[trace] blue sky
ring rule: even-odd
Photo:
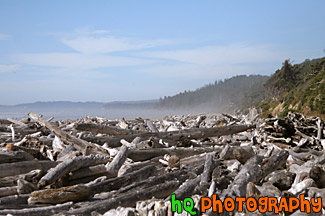
[[[297,63],[310,59],[324,56],[325,42],[325,1],[278,0],[266,1],[255,0],[239,1],[210,1],[176,0],[153,1],[134,0],[124,1],[95,0],[91,1],[33,0],[26,1],[0,0],[0,104],[14,104],[39,101],[66,100],[75,101],[92,101],[139,100],[152,99],[175,94],[181,91],[194,89],[211,82],[240,74],[271,74],[280,67],[283,61],[288,58]]]

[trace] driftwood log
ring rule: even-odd
[[[57,136],[63,141],[75,147],[81,151],[83,152],[88,148],[90,152],[99,153],[107,155],[109,155],[109,153],[101,147],[80,139],[65,132],[61,130],[57,127],[41,117],[33,113],[29,113],[28,115],[38,123],[48,129]]]
[[[160,139],[164,139],[169,140],[180,142],[185,140],[196,139],[201,139],[210,137],[214,137],[242,132],[257,127],[254,125],[234,125],[232,126],[227,126],[212,128],[199,128],[187,129],[178,131],[164,132],[152,133],[154,132],[142,133],[132,134],[113,137],[85,137],[84,139],[98,144],[102,144],[107,143],[109,147],[117,147],[121,146],[120,140],[123,139],[130,142],[137,137],[139,137],[143,140],[148,139],[151,137],[156,137]]]
[[[49,204],[57,204],[64,203],[69,201],[73,201],[75,202],[89,199],[92,195],[92,192],[89,187],[81,184],[79,185],[70,186],[66,187],[62,187],[57,189],[48,189],[36,191],[32,192],[28,200],[28,204],[44,203]]]
[[[59,204],[54,206],[38,207],[33,208],[17,209],[10,209],[0,210],[0,215],[9,215],[7,214],[14,215],[29,215],[33,216],[46,215],[52,215],[61,212],[70,208],[73,204],[72,202],[67,202],[69,203]]]
[[[38,187],[40,188],[45,187],[45,186],[53,183],[57,180],[63,176],[67,175],[68,173],[79,169],[85,167],[92,166],[105,163],[108,162],[109,158],[100,156],[95,156],[91,155],[89,156],[85,156],[77,157],[72,160],[65,161],[59,164],[54,168],[48,171],[48,173],[39,180]]]
[[[39,169],[40,170],[47,170],[54,167],[60,163],[53,161],[43,161],[34,160],[30,161],[25,161],[10,163],[6,163],[0,164],[0,170],[1,170],[0,174],[0,178],[6,177],[9,176],[13,176],[22,174],[27,173],[33,170]]]

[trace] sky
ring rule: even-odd
[[[155,1],[143,0],[94,0],[90,1],[80,0],[30,0],[26,1],[10,0],[0,0],[0,104],[9,105],[40,101],[97,101],[101,102],[157,99],[164,96],[173,95],[186,90],[194,90],[208,83],[242,74],[257,74],[270,75],[280,68],[284,60],[290,58],[293,63],[299,63],[307,59],[319,58],[325,56],[325,12],[325,1],[321,0],[278,0],[266,1],[254,0],[238,1],[204,0],[200,1],[188,0],[159,0]]]

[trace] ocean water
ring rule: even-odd
[[[175,110],[145,109],[106,109],[102,108],[88,109],[74,109],[68,108],[70,109],[28,109],[18,110],[12,109],[0,110],[0,119],[5,119],[9,118],[18,119],[27,118],[30,111],[37,114],[42,114],[44,118],[54,117],[55,120],[71,119],[72,120],[80,118],[83,118],[87,116],[93,116],[102,117],[110,119],[119,119],[123,117],[127,119],[133,119],[138,117],[154,119],[159,119],[168,116],[177,114],[179,115],[194,114],[193,111],[191,112],[184,110]]]

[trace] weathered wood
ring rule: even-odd
[[[100,153],[108,155],[110,154],[104,149],[99,146],[95,145],[84,140],[78,138],[67,133],[66,132],[61,130],[57,127],[49,122],[45,120],[41,117],[33,113],[29,113],[28,115],[38,123],[48,129],[57,136],[63,141],[73,146],[82,151],[86,149],[87,147],[90,148],[90,151],[96,153]]]
[[[95,204],[87,206],[82,208],[71,210],[65,213],[68,215],[89,215],[92,211],[96,211],[102,214],[110,209],[115,208],[119,206],[128,207],[134,207],[137,201],[145,200],[154,197],[159,197],[157,198],[165,197],[171,194],[179,185],[179,181],[171,181],[140,190],[136,190],[129,192],[125,194],[121,194],[111,199],[106,200],[98,202]]]
[[[0,210],[0,215],[8,215],[6,214],[15,215],[26,215],[31,216],[48,215],[52,215],[56,213],[63,212],[61,211],[68,210],[73,204],[73,202],[67,202],[69,203],[59,204],[54,206],[38,207],[33,208],[15,209],[8,209]]]
[[[205,161],[204,170],[201,177],[200,181],[200,185],[202,185],[208,183],[210,180],[211,174],[214,167],[213,166],[213,159],[214,153],[209,153],[211,154],[207,154],[206,157]]]
[[[33,170],[39,169],[44,171],[54,167],[58,164],[59,164],[59,162],[51,161],[35,160],[31,160],[33,161],[24,161],[20,162],[8,163],[0,164],[0,170],[1,170],[0,174],[0,178],[2,178],[8,176],[20,175],[21,174],[27,173]]]
[[[150,130],[151,132],[158,133],[159,131],[158,130],[151,120],[148,119],[145,121],[147,126]]]
[[[108,176],[111,177],[116,177],[121,166],[122,166],[126,159],[128,155],[128,147],[124,145],[120,148],[120,149],[118,153],[111,162],[106,165],[107,173]]]
[[[292,185],[295,178],[296,174],[293,173],[286,170],[278,170],[269,174],[265,179],[266,181],[271,183],[275,186],[281,190],[286,190],[290,189],[291,185]]]
[[[248,182],[257,183],[264,178],[270,173],[280,167],[285,163],[287,158],[289,154],[286,150],[280,150],[276,152],[270,157],[264,160],[261,156],[255,156],[248,160],[237,175],[234,180],[229,186],[228,189],[223,192],[223,196],[229,195],[230,196],[239,196],[243,197],[246,196],[246,187]]]
[[[99,174],[103,174],[103,176],[106,172],[106,168],[105,165],[101,164],[102,165],[98,165],[89,167],[82,168],[72,172],[70,176],[69,174],[68,180],[69,182],[73,180],[80,179],[85,177],[94,176]]]
[[[26,124],[21,121],[12,119],[13,118],[7,118],[7,120],[13,123],[22,127],[28,127]]]
[[[143,168],[127,174],[123,176],[110,179],[91,185],[91,190],[92,190],[94,194],[101,192],[116,190],[127,185],[144,180],[145,179],[146,179],[153,174],[156,170],[155,166],[150,165]]]
[[[0,178],[0,187],[5,187],[16,186],[19,179],[22,179],[28,181],[28,182],[37,183],[39,179],[38,179],[41,173],[41,170],[33,170],[29,172],[24,174],[12,176],[8,176],[3,178]]]
[[[32,192],[28,200],[28,204],[44,203],[49,204],[57,204],[64,203],[70,201],[80,201],[89,199],[92,195],[92,192],[89,187],[82,184],[71,186],[66,187],[62,187],[57,189],[48,189],[37,191]]]
[[[296,184],[293,184],[291,188],[288,191],[296,196],[297,195],[303,191],[304,189],[314,186],[315,184],[314,180],[310,178],[308,178]]]
[[[12,122],[6,119],[0,119],[0,124],[6,125],[10,125]]]
[[[318,166],[315,166],[310,170],[309,175],[315,182],[317,186],[317,187],[321,188],[325,188],[325,172],[322,168]]]
[[[191,196],[196,186],[200,183],[201,177],[202,176],[197,176],[196,178],[187,180],[187,181],[182,184],[174,193],[176,195],[176,199],[182,200],[183,199]],[[166,201],[170,200],[170,197],[168,197],[164,200]]]
[[[245,164],[247,160],[248,160],[255,155],[254,151],[253,151],[252,147],[247,146],[243,147],[239,146],[231,146],[227,144],[220,154],[220,158],[226,160],[237,159],[240,163]]]
[[[37,189],[37,187],[33,184],[29,182],[22,179],[18,179],[17,182],[17,193],[20,194],[28,194]]]
[[[8,196],[0,198],[0,206],[13,206],[24,205],[28,204],[27,201],[29,197],[29,194],[23,194],[21,195],[16,195]]]
[[[162,156],[166,154],[171,155],[175,155],[179,157],[180,159],[191,156],[201,154],[207,152],[211,152],[216,150],[217,149],[213,147],[199,148],[187,148],[181,147],[177,148],[169,148],[149,149],[131,149],[129,152],[128,157],[132,159],[134,161],[141,161],[148,160],[155,157]]]
[[[75,127],[78,130],[83,131],[87,131],[95,133],[99,133],[104,134],[116,136],[119,135],[125,135],[130,134],[137,133],[139,132],[127,129],[123,129],[119,127],[111,126],[100,125],[92,123],[79,123],[81,124],[76,124]]]
[[[7,196],[14,195],[18,194],[17,189],[19,188],[16,186],[12,186],[14,187],[4,187],[0,188],[0,197],[3,197]]]
[[[193,175],[187,170],[185,169],[181,169],[183,170],[173,171],[175,172],[166,173],[162,175],[158,176],[152,176],[139,182],[135,182],[132,184],[121,188],[115,193],[117,194],[126,193],[134,189],[141,189],[163,183],[168,181],[177,180],[180,182],[183,182],[191,176]]]
[[[7,163],[20,161],[24,161],[33,160],[34,158],[34,157],[26,152],[22,151],[0,151],[0,163]]]
[[[157,137],[161,139],[164,139],[178,141],[194,139],[201,139],[211,137],[215,137],[224,135],[228,135],[245,131],[257,127],[254,125],[235,125],[231,126],[227,126],[212,128],[199,128],[187,129],[176,131],[163,132],[155,133],[150,132],[144,133],[132,134],[113,137],[87,137],[83,139],[100,144],[108,143],[108,147],[117,147],[121,146],[120,139],[124,139],[130,143],[134,138],[139,137],[143,140],[152,137]]]
[[[21,135],[25,135],[32,134],[38,131],[36,130],[38,129],[24,128],[18,127],[14,127],[15,132]],[[2,125],[0,125],[0,132],[10,132],[11,134],[11,130],[10,127]]]
[[[69,172],[77,170],[81,168],[86,167],[92,166],[105,163],[110,159],[106,157],[98,156],[91,155],[89,156],[85,156],[77,157],[71,160],[65,161],[59,164],[54,168],[48,171],[46,175],[41,178],[38,184],[39,189],[40,188],[53,183],[57,180],[63,176],[67,175]]]

